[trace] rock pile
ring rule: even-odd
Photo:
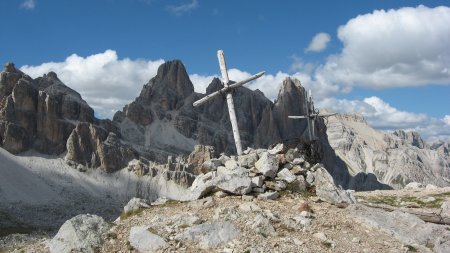
[[[197,199],[218,191],[222,191],[229,194],[238,195],[253,195],[260,199],[275,199],[279,196],[278,192],[282,191],[301,192],[312,191],[316,193],[319,198],[332,204],[343,203],[355,203],[356,201],[350,191],[343,190],[341,187],[336,186],[331,176],[322,164],[316,164],[312,166],[299,151],[298,149],[291,149],[285,150],[283,144],[279,144],[271,150],[259,149],[255,150],[250,148],[245,151],[243,155],[235,157],[229,157],[225,155],[205,161],[201,166],[200,171],[206,172],[197,176],[190,189],[192,193],[191,199]]]

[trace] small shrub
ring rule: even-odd
[[[120,215],[120,219],[123,220],[124,220],[132,216],[137,215],[143,212],[145,210],[141,208],[130,212],[124,212]]]
[[[322,245],[323,245],[328,248],[332,248],[332,243],[328,241],[322,241]]]
[[[407,251],[413,252],[417,252],[417,249],[414,247],[410,245],[405,245],[405,247],[409,250]]]

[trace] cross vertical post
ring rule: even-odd
[[[207,95],[193,103],[193,106],[199,106],[209,101],[219,95],[226,94],[226,97],[229,115],[236,147],[237,154],[240,155],[242,154],[242,147],[235,110],[234,103],[232,95],[232,91],[237,88],[264,75],[266,73],[263,71],[258,73],[242,81],[235,83],[231,84],[229,79],[223,51],[222,50],[218,50],[217,54],[221,72],[222,76],[222,82],[224,87],[212,93]]]
[[[228,92],[226,95],[228,110],[234,138],[237,152],[238,156],[242,154],[242,148],[239,130],[235,111],[233,98],[231,92]],[[218,50],[217,54],[219,62],[221,72],[222,76],[222,81],[225,88],[229,87],[229,79],[226,65],[224,57],[224,53],[222,50]]]

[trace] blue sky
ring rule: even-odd
[[[448,1],[257,1],[154,0],[9,0],[0,2],[2,33],[0,41],[0,62],[12,61],[33,77],[54,70],[66,84],[80,92],[101,117],[109,117],[138,94],[143,84],[153,76],[158,65],[166,60],[182,59],[198,91],[202,93],[212,77],[219,74],[216,56],[217,49],[224,49],[232,78],[238,79],[263,70],[268,72],[268,76],[248,87],[261,89],[271,99],[276,97],[279,83],[288,75],[299,78],[307,88],[312,89],[318,105],[342,112],[361,112],[374,127],[389,130],[399,128],[417,130],[426,137],[450,139],[450,48],[450,11]]]

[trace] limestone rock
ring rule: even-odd
[[[107,232],[109,229],[109,225],[99,216],[87,214],[82,214],[72,218],[64,223],[55,236],[48,244],[51,253],[90,252],[94,253],[97,248],[101,247],[103,243],[102,234]]]
[[[48,154],[59,154],[65,151],[66,141],[77,122],[81,121],[90,122],[94,122],[94,115],[93,111],[81,97],[78,93],[68,87],[59,80],[55,73],[51,72],[39,78],[33,79],[19,70],[15,69],[14,64],[8,64],[4,72],[1,73],[0,87],[0,135],[1,145],[10,152],[17,153],[33,148],[41,152]]]
[[[123,168],[132,160],[138,157],[137,152],[129,146],[121,142],[114,133],[110,132],[109,135],[104,129],[89,123],[79,123],[71,134],[67,142],[67,153],[65,159],[70,162],[81,164],[90,167],[99,167],[107,172],[114,172]]]
[[[296,176],[289,170],[285,168],[278,172],[277,177],[278,178],[288,183],[291,183],[296,180]]]
[[[127,213],[136,211],[143,208],[150,208],[150,204],[147,200],[135,197],[131,199],[130,200],[124,208],[124,212]]]
[[[151,228],[148,226],[135,226],[131,228],[130,233],[128,240],[131,246],[136,249],[140,252],[155,252],[162,249],[167,246],[167,244],[164,239],[154,233],[150,232]]]
[[[189,241],[197,244],[201,249],[205,249],[213,248],[219,246],[236,238],[240,235],[239,229],[235,227],[232,223],[228,222],[209,222],[202,224],[198,225],[187,228],[184,232],[176,236],[177,240],[185,241]]]
[[[240,166],[248,168],[254,167],[255,164],[258,159],[258,154],[257,156],[256,152],[250,152],[252,153],[242,155],[238,157],[238,162]]]
[[[192,165],[194,168],[193,172],[196,176],[197,175],[203,172],[202,169],[211,171],[211,167],[214,166],[218,164],[216,163],[210,165],[212,166],[207,169],[208,165],[203,166],[206,162],[211,160],[214,156],[214,147],[210,146],[196,145],[194,149],[188,158],[188,163]]]
[[[252,228],[255,232],[260,234],[264,236],[265,237],[270,236],[274,236],[277,234],[269,219],[265,217],[261,214],[258,214],[255,218],[252,225]]]
[[[438,142],[426,144],[418,134],[414,132],[397,131],[393,133],[386,133],[378,131],[369,126],[361,115],[353,114],[339,115],[328,118],[327,131],[327,139],[330,145],[327,149],[324,163],[338,183],[345,188],[360,190],[388,189],[390,188],[401,189],[410,182],[419,182],[423,184],[433,184],[439,186],[448,186],[450,177],[450,158],[448,146],[445,142]],[[349,167],[355,176],[349,176]]]
[[[255,164],[256,169],[265,176],[270,178],[274,178],[275,177],[277,172],[278,172],[278,161],[276,157],[277,156],[271,155],[267,152],[263,152],[265,153],[262,153],[259,159]]]
[[[382,231],[408,245],[411,245],[420,251],[427,252],[431,250],[435,252],[449,252],[450,248],[450,232],[443,226],[425,222],[414,215],[399,211],[387,212],[383,210],[366,207],[362,205],[350,205],[349,210],[356,221],[374,229]]]
[[[356,200],[351,193],[335,185],[332,177],[324,167],[317,167],[317,170],[313,174],[315,179],[313,183],[316,188],[316,192],[317,196],[323,200],[333,204],[342,203],[356,203]]]
[[[278,198],[279,197],[279,193],[275,191],[269,191],[258,195],[258,197],[256,198],[263,200],[274,200]]]

